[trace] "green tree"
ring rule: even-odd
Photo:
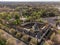
[[[15,15],[15,19],[19,19],[19,15]]]
[[[32,38],[30,42],[30,44],[32,44],[37,45],[38,43],[37,44],[37,39],[36,38]]]
[[[0,45],[6,45],[6,40],[1,39],[0,41]]]
[[[12,30],[11,28],[9,32],[14,35],[18,32],[16,30],[12,28]]]
[[[6,45],[6,41],[5,38],[3,38],[4,31],[0,29],[0,45]]]
[[[16,37],[20,39],[22,37],[22,33],[18,32],[17,31]]]
[[[17,40],[13,38],[9,38],[6,43],[6,45],[17,45],[16,41]]]
[[[29,37],[28,35],[24,35],[21,39],[24,41],[28,41]]]
[[[14,20],[12,23],[15,25],[21,24],[21,21],[18,19]]]

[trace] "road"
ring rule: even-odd
[[[47,22],[54,25],[56,24],[56,20],[55,22],[54,19],[58,19],[58,16],[54,17],[53,17],[41,18],[45,21],[49,21]]]

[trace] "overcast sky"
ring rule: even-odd
[[[34,1],[37,2],[35,1],[40,2],[47,2],[51,1],[56,2],[60,2],[60,0],[0,0],[1,1],[11,1],[15,2],[13,1],[18,2],[25,1],[23,2],[27,1],[25,2],[30,2]]]

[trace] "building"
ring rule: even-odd
[[[60,22],[57,22],[56,25],[57,29],[60,30]]]

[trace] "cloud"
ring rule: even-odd
[[[0,0],[1,1],[15,1],[16,2],[25,1],[29,2],[30,1],[36,2],[36,1],[41,2],[45,2],[48,1],[46,2],[50,1],[53,2],[51,1],[56,2],[56,1],[59,2],[60,0]]]

